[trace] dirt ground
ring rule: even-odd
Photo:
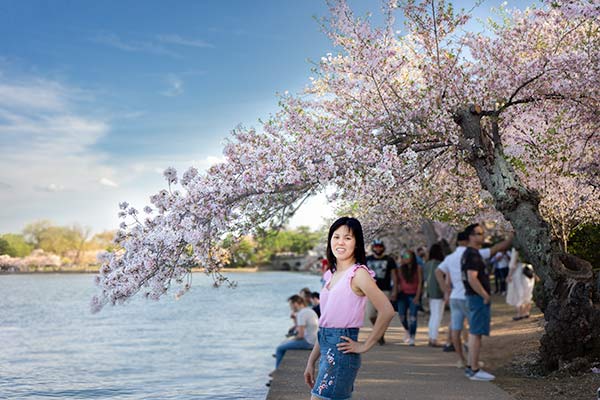
[[[484,337],[482,347],[482,359],[485,363],[485,368],[496,375],[495,383],[519,400],[572,400],[597,399],[597,391],[600,386],[600,374],[593,374],[589,369],[583,373],[571,374],[567,372],[557,372],[547,376],[540,376],[535,365],[540,338],[543,332],[544,319],[542,314],[537,308],[533,309],[530,318],[517,321],[511,320],[515,313],[514,308],[507,305],[502,297],[494,296],[493,301],[492,333],[489,338]]]

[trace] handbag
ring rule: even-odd
[[[532,266],[525,264],[522,268],[523,276],[524,274],[527,278],[532,279],[534,276],[534,272]]]

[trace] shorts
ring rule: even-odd
[[[450,299],[450,303],[451,319],[450,328],[454,331],[461,331],[463,328],[465,318],[470,324],[469,315],[469,309],[466,300],[462,299]]]
[[[359,354],[355,353],[344,354],[337,349],[337,344],[341,342],[340,336],[347,336],[354,340],[358,339],[359,328],[327,328],[319,327],[318,337],[320,348],[320,353],[319,370],[311,394],[316,397],[323,400],[345,400],[351,398],[354,387],[354,382],[361,364],[361,358]]]
[[[491,312],[491,303],[485,304],[482,296],[476,295],[467,295],[467,301],[469,308],[469,320],[470,326],[469,333],[473,335],[482,335],[489,336],[490,332]]]
[[[377,317],[377,311],[373,304],[372,304],[370,300],[367,299],[366,306],[366,310],[365,314],[366,316],[369,320],[373,319]],[[388,300],[391,296],[391,291],[385,290],[381,291],[388,297]]]

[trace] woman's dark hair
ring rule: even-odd
[[[435,243],[430,247],[429,252],[429,258],[430,260],[434,260],[443,261],[444,259],[444,255],[442,247],[443,246],[439,243]]]
[[[402,264],[400,267],[400,271],[403,277],[406,282],[412,282],[413,278],[417,272],[418,266],[416,258],[415,252],[411,250],[407,250],[403,252],[402,258],[405,254],[409,254],[411,256],[411,260],[409,264]]]
[[[346,226],[352,232],[356,242],[354,252],[354,256],[357,263],[362,265],[366,265],[366,258],[364,238],[362,227],[360,223],[356,218],[348,217],[341,217],[332,224],[329,230],[327,241],[327,251],[328,269],[335,273],[337,268],[336,261],[337,261],[332,251],[331,244],[331,239],[335,231],[342,226]]]

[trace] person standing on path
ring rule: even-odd
[[[384,333],[394,315],[393,307],[387,297],[375,284],[374,273],[365,266],[366,259],[362,227],[357,219],[349,217],[341,217],[331,225],[328,235],[327,254],[330,269],[323,275],[326,282],[321,292],[321,317],[319,321],[318,340],[310,354],[304,374],[305,381],[311,388],[311,400],[344,400],[351,398],[355,379],[361,364],[361,354],[370,350]],[[378,313],[373,329],[365,342],[357,342],[359,329],[363,324],[367,298],[373,303]],[[319,374],[315,378],[315,363],[320,357]]]
[[[466,300],[461,268],[461,259],[468,243],[468,235],[464,232],[459,232],[457,236],[457,246],[454,252],[445,257],[444,261],[439,265],[435,273],[438,282],[445,294],[445,299],[449,299],[451,315],[451,320],[450,324],[452,343],[458,358],[457,366],[464,369],[467,365],[467,361],[464,355],[461,336],[465,320],[468,320],[468,316],[469,312]],[[499,251],[505,250],[511,246],[512,239],[507,239],[489,248],[478,250],[483,259],[488,259]]]
[[[288,300],[290,307],[295,314],[296,318],[296,332],[295,336],[285,341],[278,346],[276,350],[276,363],[275,368],[278,368],[287,350],[296,349],[305,349],[309,350],[313,348],[317,338],[318,324],[318,318],[315,312],[309,307],[307,307],[304,299],[298,295],[293,295]]]
[[[464,373],[470,380],[487,381],[494,380],[495,376],[479,368],[479,358],[481,347],[482,335],[489,336],[491,319],[491,289],[489,275],[484,260],[480,253],[484,240],[484,228],[478,224],[471,224],[464,230],[468,238],[468,246],[463,253],[461,261],[461,269],[469,313],[469,362]]]
[[[397,266],[394,259],[390,256],[385,254],[385,246],[383,241],[377,239],[372,242],[371,249],[373,253],[366,258],[366,266],[375,273],[375,280],[378,287],[390,300],[395,302],[397,299],[392,296],[392,288],[397,286],[396,276],[395,271]],[[377,310],[371,301],[367,300],[366,311],[367,316],[373,325],[375,324],[377,317]],[[384,334],[382,335],[378,343],[381,345],[385,344]]]
[[[410,346],[414,346],[417,327],[417,319],[422,289],[423,275],[421,266],[417,262],[415,253],[411,250],[405,250],[401,257],[401,265],[396,271],[398,285],[394,287],[392,297],[398,297],[398,313],[402,324],[406,332],[405,338],[405,342],[408,342]],[[409,316],[407,317],[407,311]]]
[[[430,248],[428,261],[426,262],[424,270],[426,275],[427,291],[429,302],[429,306],[430,314],[428,327],[429,329],[429,338],[428,345],[434,347],[441,347],[441,345],[438,341],[438,333],[443,315],[445,302],[444,299],[444,293],[440,287],[435,275],[436,268],[444,259],[442,247],[439,243],[434,243]]]
[[[516,316],[512,319],[516,321],[529,317],[535,282],[533,271],[533,267],[528,264],[524,264],[518,261],[519,257],[517,249],[513,249],[511,254],[508,278],[508,287],[506,299],[507,304],[515,306],[516,310]],[[524,268],[531,268],[532,274],[530,278],[524,274]]]
[[[507,251],[499,251],[492,259],[492,263],[494,267],[495,285],[495,293],[498,294],[499,293],[503,296],[505,295],[507,290],[506,281],[509,271],[509,267],[510,253]]]

